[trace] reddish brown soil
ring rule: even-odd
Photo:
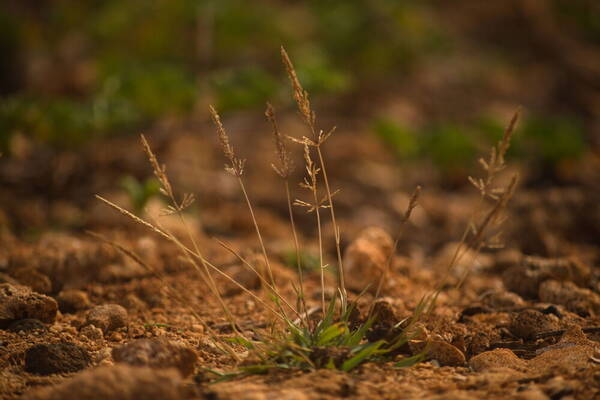
[[[190,310],[198,314],[220,335],[230,335],[229,328],[215,299],[175,247],[92,198],[96,192],[128,208],[129,199],[117,184],[120,177],[128,173],[142,178],[152,173],[134,137],[98,143],[77,153],[49,154],[32,147],[14,158],[1,160],[0,217],[0,283],[20,284],[59,300],[60,311],[46,332],[0,330],[0,398],[29,397],[41,387],[64,384],[79,376],[87,383],[85,372],[40,376],[25,371],[25,353],[32,345],[70,341],[89,351],[92,363],[85,370],[114,365],[110,350],[137,338],[164,338],[184,344],[198,354],[192,373],[178,381],[180,398],[241,399],[424,398],[489,399],[592,399],[600,393],[600,356],[596,350],[600,336],[599,236],[600,232],[598,159],[582,159],[576,179],[562,186],[537,187],[527,180],[527,165],[514,166],[525,176],[507,211],[503,250],[485,250],[477,259],[465,257],[440,295],[434,314],[423,321],[431,339],[440,345],[432,359],[409,368],[395,369],[392,363],[368,363],[348,373],[325,370],[275,372],[209,385],[206,368],[230,371],[236,368],[232,358],[219,352]],[[465,177],[446,177],[425,163],[415,166],[399,166],[378,142],[350,123],[326,145],[332,183],[342,191],[336,197],[344,249],[367,227],[379,226],[394,236],[414,185],[424,185],[419,205],[403,233],[384,293],[398,320],[410,315],[421,296],[430,292],[440,280],[478,197],[472,187],[448,185]],[[212,237],[222,238],[247,257],[260,251],[236,182],[221,169],[224,162],[210,128],[202,125],[170,127],[171,134],[158,133],[148,136],[179,192],[196,192],[197,205],[187,216],[207,259],[250,286],[256,285],[233,256],[218,246]],[[284,265],[284,254],[293,248],[281,183],[268,166],[274,154],[266,125],[242,119],[226,121],[239,154],[247,159],[247,184],[272,259],[277,282],[291,299],[295,271]],[[243,331],[257,330],[269,323],[269,316],[259,304],[224,279],[216,278]],[[84,328],[89,307],[118,303],[128,311],[126,325],[98,335]],[[109,246],[86,234],[91,229],[135,251],[164,278],[144,269]],[[316,249],[314,216],[297,211],[303,245]],[[347,276],[352,289],[378,279],[378,268],[364,268]],[[320,303],[319,277],[311,272],[306,285],[310,306]],[[329,222],[325,227],[325,246],[328,261],[335,263],[335,247]],[[302,132],[292,115],[281,122],[284,132]],[[87,293],[89,304],[79,298],[68,302],[68,289]],[[171,230],[186,235],[176,218],[162,220]],[[363,313],[372,299],[369,293],[360,302]],[[471,271],[462,288],[455,286],[467,270]],[[456,350],[465,358],[463,365],[457,365]],[[298,165],[302,164],[300,150],[293,151]],[[298,181],[303,171],[298,167],[294,179]],[[122,385],[136,385],[133,377]],[[149,208],[160,207],[154,199]],[[334,275],[327,278],[333,288]]]

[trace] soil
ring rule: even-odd
[[[152,173],[135,136],[100,141],[80,150],[55,152],[27,143],[19,154],[0,160],[0,297],[0,398],[91,398],[306,399],[362,398],[379,399],[425,398],[432,399],[591,399],[600,394],[600,256],[599,159],[591,155],[572,166],[575,178],[560,185],[538,186],[528,179],[528,165],[512,165],[505,173],[520,170],[522,182],[506,212],[502,249],[484,249],[480,255],[468,253],[450,276],[439,297],[433,314],[420,321],[430,343],[429,359],[409,368],[395,368],[393,362],[365,364],[348,373],[329,370],[303,371],[273,371],[214,384],[209,369],[225,372],[235,370],[235,360],[220,352],[196,314],[221,336],[231,336],[231,330],[215,298],[175,246],[92,197],[97,193],[129,209],[132,201],[118,183],[125,174],[143,180]],[[352,299],[369,283],[378,280],[385,254],[398,230],[411,193],[417,183],[423,187],[419,205],[402,231],[390,273],[383,288],[386,317],[397,323],[411,314],[421,297],[431,292],[440,281],[479,195],[471,186],[455,184],[467,176],[446,176],[425,162],[399,165],[389,152],[358,123],[348,119],[325,146],[331,183],[342,191],[335,197],[342,239],[352,270],[347,272]],[[192,122],[158,128],[147,136],[167,170],[177,193],[196,193],[196,203],[185,216],[206,258],[262,297],[259,283],[214,238],[225,241],[246,257],[256,257],[261,250],[235,179],[221,169],[224,161],[211,128],[204,123]],[[269,164],[275,157],[266,123],[244,116],[224,120],[235,148],[247,161],[245,180],[272,262],[276,281],[284,294],[293,300],[296,273],[287,260],[294,247],[286,215],[285,191]],[[252,332],[269,326],[271,317],[256,300],[219,276],[215,278],[242,331]],[[296,209],[301,244],[314,256],[317,246],[314,215]],[[320,304],[319,274],[307,271],[305,290],[310,307]],[[136,252],[151,271],[87,232],[92,231]],[[324,225],[324,245],[328,264],[335,265],[335,245],[330,223]],[[305,131],[292,113],[280,121],[282,131],[299,136]],[[184,239],[187,231],[175,217],[163,217],[160,223]],[[297,167],[292,180],[300,181],[303,173],[301,148],[292,147]],[[363,315],[374,297],[370,290],[358,302]],[[155,197],[146,208],[151,215],[163,206]],[[335,275],[328,274],[326,295],[333,293]],[[468,271],[464,285],[456,287]],[[305,194],[294,189],[295,198]]]

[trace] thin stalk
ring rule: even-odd
[[[321,285],[321,298],[323,318],[325,318],[326,313],[325,292],[324,267],[323,260],[323,251],[322,230],[320,214],[319,208],[320,208],[315,185],[312,191],[314,201],[316,206],[314,211],[316,215],[318,234],[319,258],[320,279]]]
[[[220,245],[231,253],[236,257],[253,272],[255,273],[261,282],[263,284],[273,292],[273,294],[287,306],[289,307],[291,311],[299,317],[301,317],[300,312],[293,307],[278,291],[276,287],[274,287],[257,271],[255,267],[251,264],[243,257],[230,246],[226,243],[220,240],[215,238],[215,239]]]
[[[248,208],[254,225],[255,229],[261,248],[263,256],[267,269],[269,278],[271,282],[272,286],[275,286],[274,278],[265,246],[263,240],[255,215],[254,210],[246,190],[245,186],[241,177],[237,177],[240,187],[242,191]]]
[[[293,212],[291,196],[288,179],[285,179],[285,185],[287,200],[288,209],[291,228],[293,236],[296,255],[296,260],[299,279],[299,301],[301,309],[300,311],[302,315],[306,317],[306,304],[304,294],[303,281],[304,283],[302,265],[300,255],[300,247],[294,219]],[[301,318],[305,325],[308,326],[306,319]]]
[[[344,271],[341,251],[340,242],[340,234],[339,227],[336,220],[333,201],[329,183],[324,160],[322,153],[320,144],[316,146],[316,147],[321,169],[323,173],[323,178],[325,185],[326,191],[334,233],[338,265],[338,288],[341,294],[341,299],[342,313],[346,312],[347,302],[347,293],[345,285]]]

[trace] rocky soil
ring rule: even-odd
[[[450,399],[591,399],[600,394],[600,214],[597,170],[585,167],[577,181],[561,186],[544,187],[527,184],[527,167],[518,165],[525,178],[508,209],[503,248],[467,253],[451,274],[440,295],[435,311],[420,322],[423,334],[405,351],[417,353],[429,342],[427,360],[409,368],[394,368],[393,363],[368,363],[348,373],[329,370],[305,371],[278,371],[217,383],[209,370],[234,371],[236,362],[220,351],[197,316],[221,337],[233,335],[215,299],[176,247],[93,199],[96,192],[128,208],[132,201],[117,183],[122,174],[144,177],[151,173],[133,137],[93,145],[79,154],[61,153],[40,161],[34,151],[18,159],[1,160],[0,229],[0,397],[7,399],[294,399]],[[328,153],[331,179],[343,191],[336,196],[349,289],[353,297],[381,275],[412,189],[418,183],[424,186],[421,202],[403,231],[379,303],[390,326],[410,316],[421,296],[430,293],[442,277],[478,196],[472,188],[444,189],[439,175],[427,173],[427,167],[398,166],[377,142],[354,131],[332,138]],[[212,238],[224,240],[246,257],[256,257],[260,249],[236,184],[219,167],[224,163],[211,135],[193,135],[180,126],[181,135],[151,134],[149,138],[166,164],[178,191],[197,192],[197,207],[185,216],[207,258],[260,296],[259,281]],[[255,129],[236,120],[227,122],[241,132],[232,139],[248,161],[248,185],[272,260],[276,282],[291,300],[296,273],[288,255],[293,248],[280,184],[265,161],[273,154],[269,137],[257,139],[242,134]],[[266,328],[271,320],[261,305],[222,277],[214,277],[242,330],[251,332]],[[308,266],[317,249],[313,217],[298,209],[298,224]],[[319,274],[313,270],[305,274],[309,305],[320,304]],[[136,253],[143,261],[143,266],[109,244],[86,233],[90,229]],[[330,224],[324,227],[327,261],[335,264],[335,248]],[[187,232],[176,218],[166,217],[160,223],[183,238]],[[374,297],[371,289],[358,301],[363,317]],[[292,118],[282,121],[283,130],[298,130]],[[162,206],[157,198],[148,203],[149,214]],[[334,274],[327,275],[328,296],[333,290]],[[43,163],[34,173],[25,166]]]

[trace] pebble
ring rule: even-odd
[[[81,329],[80,333],[84,336],[91,340],[96,341],[102,340],[104,338],[102,330],[93,325],[86,325]]]
[[[428,343],[429,348],[427,357],[431,359],[437,360],[441,366],[462,366],[466,364],[465,355],[456,347],[451,344],[444,341],[438,340],[433,340]]]
[[[72,343],[64,342],[66,343],[44,344],[38,344],[31,347],[25,352],[25,371],[40,375],[47,375],[59,373],[63,373],[76,372],[85,368],[90,364],[90,357],[87,351],[83,348]]]
[[[73,313],[90,308],[91,304],[88,296],[86,292],[79,290],[71,289],[61,291],[58,295],[57,299],[61,312],[66,313]]]
[[[52,291],[52,283],[49,277],[32,267],[28,267],[26,268],[21,268],[15,271],[14,277],[18,280],[20,284],[30,287],[33,291],[38,292],[44,294],[50,294]]]
[[[506,291],[497,291],[489,293],[485,296],[483,300],[485,304],[494,309],[504,309],[519,308],[524,306],[525,302],[522,297],[515,293]]]
[[[527,339],[532,339],[538,334],[542,332],[558,330],[560,326],[558,322],[558,318],[552,314],[545,314],[535,310],[529,309],[520,312],[512,317],[512,320],[509,326],[509,329],[511,333],[520,338]]]
[[[363,290],[370,282],[374,283],[370,290],[375,290],[377,286],[377,282],[387,265],[388,259],[393,247],[393,239],[386,231],[378,227],[370,227],[359,233],[358,237],[351,242],[344,252],[343,260],[347,281],[347,286],[355,290]]]
[[[579,285],[585,285],[590,275],[590,268],[584,264],[575,259],[569,258],[545,258],[528,256],[530,257],[524,257],[520,263],[509,268],[502,275],[504,286],[509,290],[527,298],[537,298],[540,284],[546,280],[571,281]]]
[[[103,305],[97,306],[90,310],[86,318],[86,321],[84,325],[93,325],[101,329],[105,333],[109,332],[127,325],[128,319],[127,311],[122,306],[115,304],[107,304]]]
[[[189,375],[193,372],[198,356],[194,350],[182,344],[155,337],[154,339],[138,339],[123,345],[113,350],[113,358],[115,362],[125,363],[130,365],[141,366],[147,366],[155,368],[176,368],[184,377]]]
[[[113,366],[102,366],[82,373],[58,385],[38,390],[27,397],[33,400],[61,400],[71,398],[81,400],[131,400],[135,399],[154,400],[183,400],[192,398],[192,394],[185,390],[176,371],[172,370],[155,370],[147,368],[124,365],[117,365]]]
[[[58,306],[55,300],[50,297],[38,293],[32,292],[29,288],[22,286],[17,286],[6,283],[0,285],[0,328],[4,328],[16,321],[28,318],[38,319],[42,322],[50,324],[54,323],[57,314]]]
[[[469,365],[474,371],[479,372],[500,368],[508,368],[520,371],[527,369],[526,361],[518,358],[510,349],[500,348],[484,352],[473,357],[469,361]]]
[[[554,280],[549,280],[542,283],[539,288],[539,297],[541,301],[549,303],[563,305],[570,311],[581,315],[600,314],[600,295],[588,289],[578,287],[572,282],[562,282]]]

